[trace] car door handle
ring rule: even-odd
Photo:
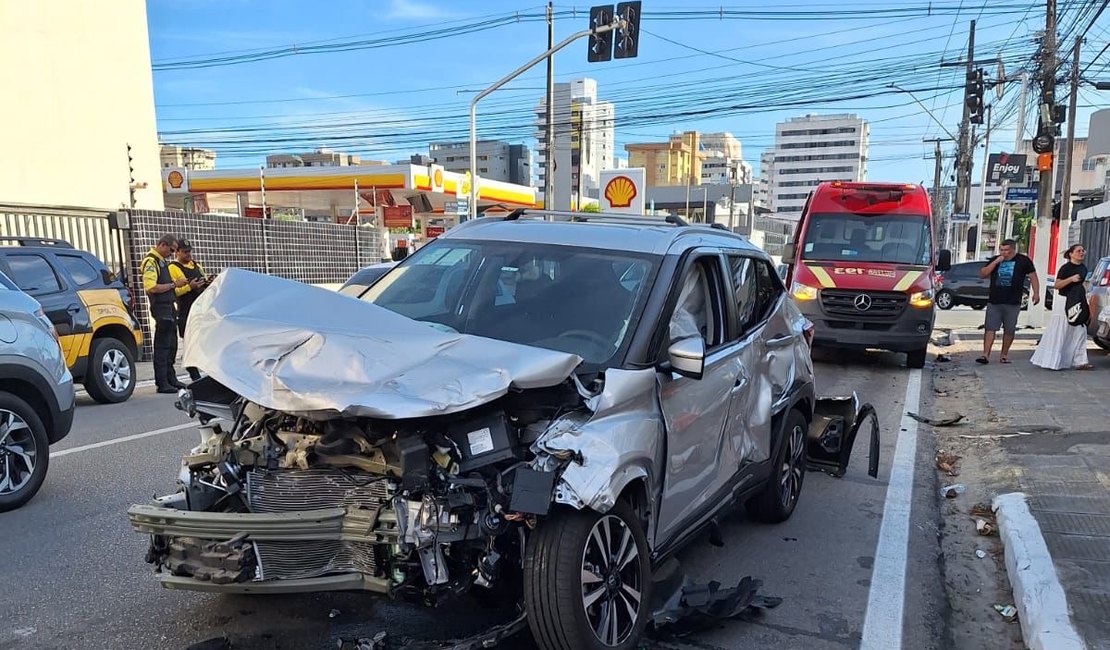
[[[748,383],[748,377],[742,375],[737,377],[735,381],[733,391],[737,391],[745,387]]]
[[[79,312],[81,308],[80,306],[75,304],[71,304],[71,305],[67,307],[67,312],[71,314],[75,314]]]
[[[784,336],[775,337],[770,339],[765,343],[769,347],[783,347],[791,343],[794,339],[794,335],[782,335]]]

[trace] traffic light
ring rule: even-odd
[[[616,5],[616,16],[624,20],[624,24],[615,31],[616,36],[614,40],[615,50],[613,55],[615,59],[635,58],[638,53],[640,19],[641,15],[641,0],[621,2]]]
[[[588,39],[588,62],[606,62],[612,58],[613,44],[613,31],[609,31],[599,34],[591,34]],[[591,30],[595,30],[599,27],[610,25],[613,20],[613,8],[611,4],[606,6],[595,6],[590,9],[590,19],[589,26]]]
[[[980,68],[967,74],[967,81],[965,91],[965,101],[969,110],[969,121],[973,124],[983,124],[984,120],[984,113],[983,98],[985,86],[983,70]]]

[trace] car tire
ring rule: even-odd
[[[927,356],[927,348],[921,348],[907,353],[906,367],[912,369],[917,369],[924,368]]]
[[[942,290],[937,294],[935,302],[938,308],[945,310],[949,310],[956,306],[956,302],[955,295],[950,291],[946,290]]]
[[[1110,351],[1110,340],[1105,339],[1096,335],[1092,337],[1093,341],[1102,349]]]
[[[630,650],[638,646],[650,616],[651,578],[649,548],[640,522],[629,505],[622,501],[604,514],[589,510],[559,510],[542,522],[529,539],[524,562],[524,602],[529,626],[538,647],[544,650]],[[616,613],[616,628],[605,624],[607,611]],[[613,566],[619,562],[608,562],[608,555],[616,554],[624,564],[623,568]],[[589,575],[600,576],[596,582],[587,583],[584,578]],[[604,642],[595,629],[603,629]],[[606,562],[614,568],[607,573]],[[630,615],[629,608],[634,605],[636,611]]]
[[[47,433],[41,419],[31,406],[17,396],[0,391],[0,512],[10,511],[20,507],[30,500],[39,490],[45,478],[49,462],[49,443]]]
[[[94,341],[89,357],[84,383],[87,393],[98,403],[106,404],[126,401],[133,393],[137,380],[134,357],[126,345],[114,338],[101,338]]]
[[[986,306],[985,304],[981,303],[975,303],[971,305],[972,309],[977,310],[983,310]]]
[[[747,512],[752,518],[765,523],[782,523],[790,518],[796,506],[804,481],[806,469],[806,451],[808,424],[804,416],[798,410],[791,410],[787,414],[783,424],[779,449],[772,464],[772,473],[763,489],[747,502]]]

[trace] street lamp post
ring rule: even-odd
[[[469,116],[470,160],[470,172],[471,180],[469,214],[471,219],[477,217],[478,182],[476,149],[477,145],[476,122],[476,108],[479,101],[538,64],[575,41],[587,36],[603,34],[622,27],[625,23],[624,18],[618,18],[608,25],[602,25],[595,28],[578,32],[540,54],[522,66],[507,75],[476,95],[470,102]],[[551,172],[549,163],[548,178],[550,179]],[[553,153],[548,151],[549,158]],[[544,208],[549,209],[550,205]]]

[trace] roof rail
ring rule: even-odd
[[[59,239],[31,237],[11,236],[0,237],[0,243],[7,242],[14,242],[21,246],[52,246],[62,248],[74,248],[72,244],[64,240]]]
[[[667,215],[661,218],[657,217],[619,213],[600,213],[534,209],[524,209],[516,211],[504,219],[509,220],[516,220],[522,217],[535,216],[549,216],[567,218],[571,221],[584,222],[620,223],[646,225],[657,225],[668,224],[678,226],[685,226],[690,225],[681,218],[675,215]]]

